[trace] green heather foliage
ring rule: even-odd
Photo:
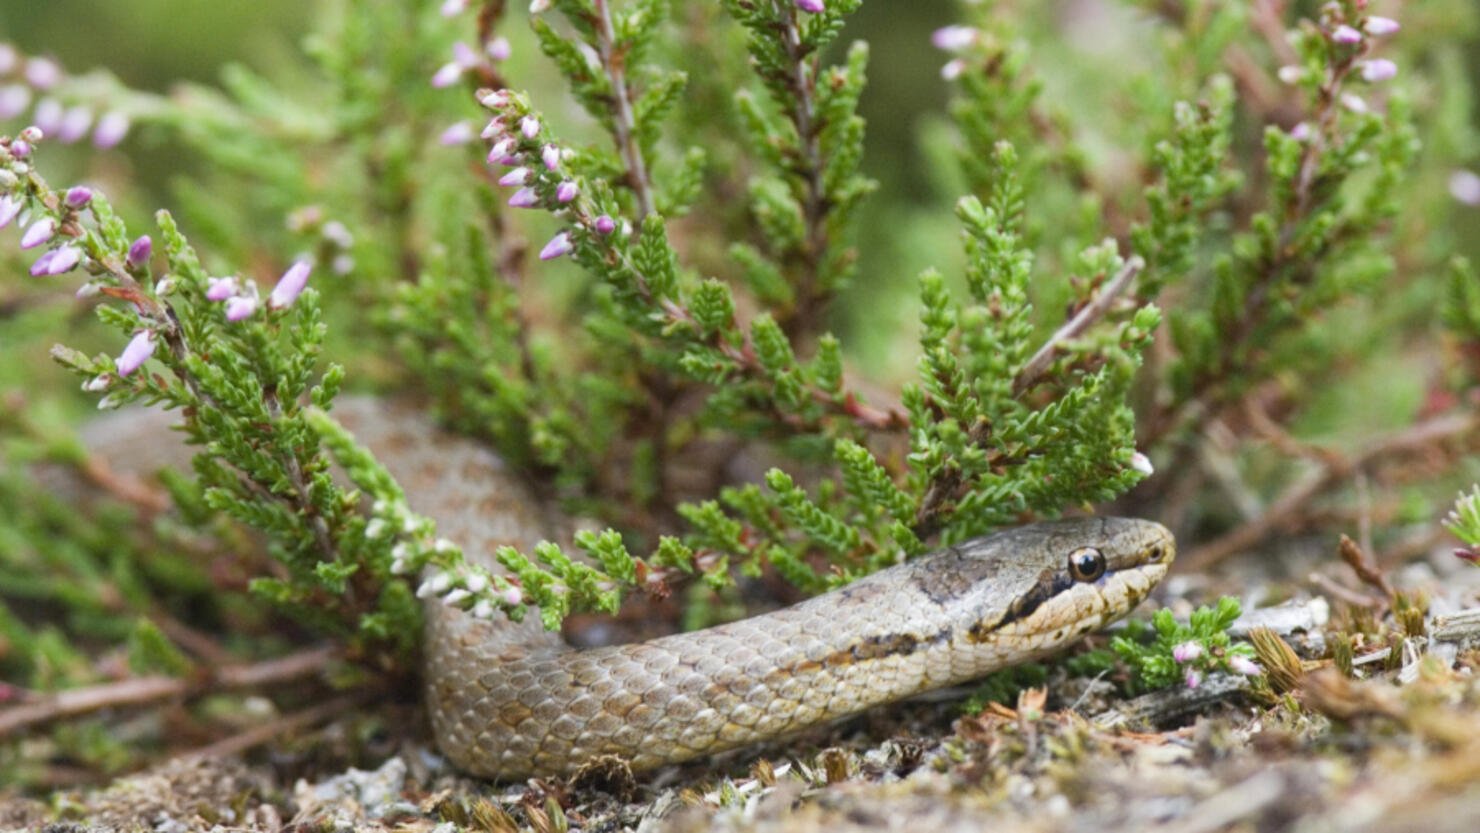
[[[433,2],[326,1],[297,61],[264,74],[233,65],[215,87],[183,85],[166,96],[130,89],[106,72],[62,77],[52,94],[65,103],[127,115],[136,134],[177,154],[181,175],[131,181],[110,158],[144,150],[144,140],[81,156],[10,124],[0,145],[0,194],[33,239],[51,221],[50,240],[3,250],[0,475],[0,677],[38,690],[97,680],[90,656],[121,645],[135,670],[184,674],[201,661],[165,625],[184,616],[215,634],[264,634],[269,611],[342,641],[364,665],[407,668],[421,616],[416,597],[439,597],[482,616],[539,614],[549,628],[575,610],[615,611],[628,590],[685,591],[689,624],[735,615],[735,578],[776,573],[805,592],[819,592],[941,545],[1100,504],[1175,521],[1185,550],[1242,522],[1241,507],[1270,505],[1303,471],[1286,449],[1301,442],[1337,448],[1470,407],[1480,378],[1480,283],[1458,249],[1463,207],[1445,193],[1448,174],[1480,157],[1456,36],[1475,32],[1475,9],[1462,0],[1405,3],[1401,32],[1338,43],[1339,26],[1363,27],[1366,4],[1345,0],[1272,22],[1264,5],[1206,2],[1115,5],[1093,50],[1035,4],[962,3],[945,74],[949,105],[924,123],[925,177],[907,147],[876,148],[865,129],[866,80],[899,74],[852,37],[860,0],[831,0],[815,15],[786,0],[557,0],[539,14],[490,0],[447,19]],[[471,566],[332,415],[340,387],[415,393],[444,425],[493,447],[548,500],[592,530],[527,551],[499,550],[507,578]],[[43,460],[85,474],[93,462],[67,433],[90,407],[170,408],[195,453],[193,475],[165,479],[176,510],[162,513],[121,492],[78,515],[35,465]],[[1155,646],[1116,645],[1146,687],[1175,680],[1177,640],[1226,649],[1227,605],[1183,625],[1158,614]],[[1434,525],[1442,501],[1476,478],[1469,459],[1404,487],[1405,522]],[[1467,497],[1451,525],[1471,546],[1480,541],[1480,510]],[[46,179],[106,181],[115,200],[53,188]],[[51,352],[85,387],[66,392],[38,356]],[[1340,478],[1318,497],[1334,510],[1351,507],[1349,481]],[[514,43],[508,58],[453,44],[504,38]],[[919,111],[916,101],[890,101],[873,126]],[[900,60],[915,64],[940,54],[914,41]]]

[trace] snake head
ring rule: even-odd
[[[962,558],[982,565],[982,582],[962,599],[973,607],[968,639],[1001,653],[1012,652],[1028,656],[1042,656],[1131,612],[1165,575],[1175,557],[1175,542],[1170,532],[1159,523],[1138,519],[1092,517],[1034,524],[961,544],[955,548]]]

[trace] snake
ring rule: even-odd
[[[426,704],[437,746],[456,767],[470,775],[499,779],[571,774],[592,761],[616,756],[637,772],[768,741],[872,708],[1045,657],[1132,611],[1165,575],[1175,556],[1175,541],[1165,526],[1150,520],[1089,516],[1025,525],[937,549],[792,606],[733,622],[634,643],[577,649],[540,625],[538,616],[485,619],[437,601],[429,602],[422,662]],[[551,517],[514,470],[484,445],[440,428],[420,410],[406,403],[364,396],[341,396],[332,411],[399,481],[412,508],[436,521],[439,534],[458,543],[469,560],[498,571],[491,554],[506,544],[527,552],[554,532]],[[159,412],[140,411],[93,421],[82,437],[118,470],[149,471],[161,465]]]

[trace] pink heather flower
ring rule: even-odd
[[[147,329],[135,334],[115,363],[119,376],[128,376],[140,367],[152,354],[155,348],[154,333]]]
[[[24,206],[24,202],[20,198],[12,196],[4,196],[0,198],[0,229],[5,228],[17,217]]]
[[[1311,138],[1312,132],[1310,125],[1306,122],[1300,122],[1290,130],[1290,137],[1299,142],[1306,142]]]
[[[561,203],[567,203],[574,199],[579,193],[579,188],[576,182],[568,180],[561,182],[557,187],[556,193],[557,201]]]
[[[528,187],[522,187],[511,196],[507,203],[510,207],[525,208],[529,208],[535,206],[538,202],[538,196],[532,188]]]
[[[30,156],[32,152],[32,148],[31,143],[19,138],[12,141],[10,145],[10,152],[13,157],[19,159],[24,159]]]
[[[505,603],[511,606],[516,606],[522,603],[523,599],[522,591],[519,587],[511,586],[502,593],[502,598]]]
[[[529,169],[525,167],[517,167],[504,174],[498,181],[498,184],[502,186],[522,186],[526,184],[531,173]]]
[[[91,190],[85,186],[74,186],[65,193],[64,200],[65,204],[70,208],[75,209],[80,209],[86,206],[91,200],[93,195]]]
[[[1185,663],[1196,659],[1201,655],[1203,650],[1200,644],[1195,641],[1190,641],[1175,646],[1172,653],[1175,661],[1179,663]]]
[[[1228,661],[1229,667],[1236,672],[1248,676],[1254,676],[1262,673],[1262,669],[1255,663],[1246,657],[1239,655],[1232,655]]]
[[[824,0],[795,0],[796,6],[802,10],[811,13],[821,13],[825,11],[825,5]]]
[[[107,112],[98,120],[92,139],[94,146],[100,149],[109,149],[120,143],[126,136],[130,128],[130,118],[124,113],[116,110]]]
[[[495,117],[489,121],[480,133],[480,137],[484,139],[491,139],[503,133],[506,125],[501,117]]]
[[[1459,202],[1468,206],[1480,206],[1480,175],[1466,169],[1459,169],[1452,172],[1450,176],[1448,186],[1451,196]],[[0,206],[0,220],[4,220],[3,206]],[[5,222],[0,222],[2,228]]]
[[[603,235],[611,234],[616,228],[616,222],[609,215],[602,215],[596,218],[594,225],[597,232]]]
[[[1360,43],[1362,39],[1361,33],[1353,27],[1343,24],[1332,33],[1331,37],[1334,42],[1348,45]]]
[[[70,144],[84,137],[92,125],[93,115],[90,109],[82,105],[77,105],[66,110],[57,133],[57,137],[62,143]]]
[[[62,79],[63,73],[61,67],[53,60],[43,57],[38,57],[28,60],[24,72],[25,79],[33,88],[45,90],[55,85]]]
[[[457,41],[452,46],[453,61],[464,69],[469,69],[478,65],[480,59],[476,51],[466,43],[462,41]]]
[[[1480,554],[1472,550],[1464,548],[1457,548],[1453,550],[1453,555],[1457,558],[1464,560],[1473,564],[1480,565]]]
[[[147,265],[152,253],[152,240],[147,234],[136,239],[130,246],[126,255],[126,262],[129,267],[137,269]]]
[[[211,301],[224,301],[236,295],[238,287],[235,277],[229,276],[225,277],[209,278],[205,297]]]
[[[568,232],[562,231],[556,235],[544,246],[539,254],[539,259],[543,261],[553,259],[570,253],[573,249]]]
[[[236,296],[230,298],[226,304],[226,320],[233,322],[240,321],[251,316],[256,310],[258,303],[256,299],[248,296]]]
[[[76,267],[81,260],[82,252],[78,247],[71,245],[64,245],[49,253],[50,257],[45,272],[49,275],[59,275],[69,271]]]
[[[445,18],[449,18],[454,17],[463,12],[467,9],[467,0],[444,0],[439,9],[440,14]]]
[[[13,83],[0,87],[0,119],[9,119],[22,113],[29,106],[31,99],[31,92],[29,87],[18,83]]]
[[[56,226],[53,218],[45,217],[31,224],[23,234],[20,242],[21,248],[26,249],[33,248],[46,242],[51,239],[55,232]]]
[[[952,81],[959,77],[965,71],[966,65],[964,61],[960,59],[953,59],[942,66],[940,73],[942,79],[948,81]]]
[[[1400,24],[1396,21],[1390,18],[1378,16],[1369,16],[1363,27],[1368,34],[1375,36],[1386,36],[1397,32],[1400,28]]]
[[[537,137],[540,131],[540,123],[538,118],[533,115],[526,115],[520,122],[520,129],[525,138],[530,139]]]
[[[12,44],[6,43],[0,43],[0,74],[7,74],[11,72],[19,65],[20,55],[16,48]]]
[[[270,308],[279,309],[287,307],[294,303],[306,286],[311,270],[311,265],[306,261],[295,261],[281,277],[270,294],[268,304]]]
[[[1368,82],[1379,82],[1391,79],[1396,76],[1398,70],[1396,65],[1393,61],[1386,59],[1374,59],[1361,63],[1361,74],[1363,79]]]
[[[931,42],[938,49],[946,51],[959,51],[968,47],[975,42],[979,34],[978,30],[973,27],[961,25],[951,25],[937,29],[932,33]]]
[[[1184,678],[1185,683],[1188,689],[1195,689],[1199,687],[1203,679],[1202,673],[1196,669],[1190,668],[1186,672]]]
[[[507,106],[510,100],[510,94],[508,90],[497,90],[495,91],[488,91],[482,95],[479,100],[484,106],[494,109],[501,109]]]
[[[561,160],[561,153],[559,147],[554,144],[546,144],[541,151],[541,157],[544,164],[547,169],[552,171],[557,169]]]
[[[485,45],[485,52],[492,60],[499,61],[507,60],[511,55],[511,47],[510,43],[506,37],[501,35],[496,37]]]
[[[455,62],[450,62],[439,68],[431,79],[431,86],[435,88],[446,88],[456,83],[462,75],[463,68]]]
[[[512,137],[505,137],[494,144],[491,149],[488,158],[490,162],[508,157],[517,146],[517,141]]]
[[[507,167],[520,165],[521,161],[520,158],[514,155],[507,155],[498,160],[500,164]]]
[[[65,112],[62,103],[55,98],[47,97],[37,102],[33,115],[33,122],[46,135],[52,135],[59,129]]]
[[[472,127],[467,121],[459,121],[445,129],[439,136],[439,143],[444,146],[453,146],[463,144],[472,141],[474,137]]]

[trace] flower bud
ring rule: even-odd
[[[126,376],[138,369],[152,354],[155,348],[154,333],[147,329],[135,334],[115,363],[119,376]]]
[[[91,189],[84,186],[74,186],[65,193],[64,202],[69,208],[76,209],[80,209],[86,206],[91,200],[93,195]]]
[[[128,267],[136,270],[146,266],[152,254],[152,240],[147,234],[135,239],[127,251],[126,262]]]

